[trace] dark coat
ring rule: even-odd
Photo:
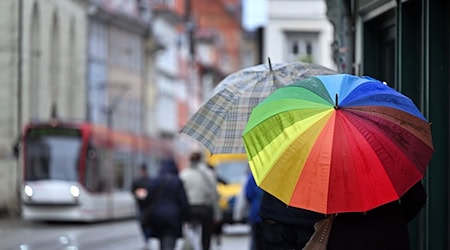
[[[419,212],[426,202],[426,194],[423,186],[420,181],[410,189],[406,194],[402,196],[401,200],[392,202],[365,213],[343,213],[336,216],[333,223],[327,249],[332,250],[350,249],[355,250],[363,249],[366,250],[377,250],[381,249],[386,250],[406,250],[410,249],[408,230],[408,224]]]
[[[149,193],[148,198],[148,202],[153,202],[149,209],[151,209],[154,218],[158,218],[158,220],[151,223],[152,233],[157,237],[161,237],[164,235],[176,236],[177,238],[182,237],[182,224],[190,219],[187,196],[182,182],[178,176],[178,172],[175,164],[173,160],[167,160],[162,163],[160,174],[151,180],[148,187]]]
[[[245,195],[250,205],[249,210],[250,208],[248,219],[250,223],[257,223],[261,222],[261,218],[259,214],[262,196],[263,196],[263,192],[261,188],[257,186],[257,185],[252,174],[250,173],[249,172],[247,181],[245,187]]]
[[[260,216],[264,222],[263,225],[263,236],[266,249],[301,249],[307,243],[314,231],[314,226],[317,221],[324,218],[324,215],[307,210],[293,207],[287,205],[267,192],[263,192],[260,209]],[[283,248],[279,245],[282,244]]]
[[[140,176],[133,181],[131,190],[133,194],[133,196],[136,194],[134,194],[137,188],[147,188],[151,180],[150,177],[146,176]],[[143,211],[145,208],[146,200],[144,199],[138,199],[136,196],[135,199],[137,203],[140,210],[141,211]]]

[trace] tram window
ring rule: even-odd
[[[138,162],[139,156],[130,151],[131,150],[124,149],[118,150],[114,152],[114,188],[118,190],[130,190],[133,178],[133,166],[138,164],[140,161]]]
[[[68,137],[53,135],[47,135],[30,138],[26,141],[26,149],[25,162],[26,166],[25,177],[26,180],[35,180],[52,179],[70,181],[77,181],[78,177],[78,168],[79,156],[81,145],[81,140],[77,137]]]
[[[120,190],[124,189],[124,163],[122,162],[116,162],[115,167],[114,165],[115,172],[114,170],[115,178],[115,182],[114,184],[116,189]]]
[[[35,140],[31,141],[31,139],[29,143],[28,143],[26,159],[26,170],[25,172],[27,180],[40,180],[49,178],[49,169],[50,155],[49,148],[47,144],[41,141]]]
[[[98,174],[98,170],[99,166],[98,161],[99,161],[99,157],[97,157],[97,153],[95,148],[91,146],[90,145],[87,152],[87,156],[85,170],[85,181],[84,179],[85,184],[84,184],[87,189],[91,191],[100,191],[100,189],[98,185],[97,186]]]
[[[102,192],[106,191],[108,192],[112,190],[112,181],[113,183],[112,174],[113,176],[111,165],[111,158],[109,150],[102,148],[97,150],[98,155],[99,159],[98,168],[97,172],[98,176],[96,186],[97,184],[97,189]]]

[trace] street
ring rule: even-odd
[[[143,244],[138,226],[135,220],[124,220],[89,224],[81,223],[58,223],[32,222],[15,219],[5,218],[7,219],[0,219],[0,250],[103,250],[121,250],[125,249],[134,250],[139,250],[143,249]],[[249,227],[246,225],[226,225],[222,237],[222,242],[221,246],[216,245],[216,240],[212,239],[212,246],[211,250],[225,250],[248,249],[249,241]],[[156,240],[152,240],[149,245],[151,250],[158,250],[158,243]],[[179,240],[178,249],[189,249],[188,245],[183,245],[183,240]]]

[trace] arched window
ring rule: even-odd
[[[40,83],[40,76],[41,54],[40,35],[41,37],[39,11],[37,3],[34,3],[32,14],[31,23],[29,47],[29,89],[28,93],[29,97],[29,101],[28,105],[29,111],[29,116],[31,120],[39,119],[39,109],[40,103],[39,99]]]
[[[75,79],[76,75],[76,66],[75,55],[76,57],[75,50],[75,22],[73,18],[71,18],[70,22],[69,45],[68,49],[69,55],[67,59],[68,61],[68,73],[67,82],[68,86],[66,94],[67,96],[67,112],[69,118],[75,118],[76,114],[75,115],[76,110],[75,95],[77,89],[76,86],[78,84]]]
[[[50,95],[52,99],[50,104],[57,105],[51,108],[57,110],[58,100],[60,84],[60,69],[61,71],[60,62],[60,31],[58,17],[56,12],[54,12],[52,22],[51,36],[50,43],[50,56],[49,61],[50,59],[49,69]]]

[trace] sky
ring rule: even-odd
[[[250,31],[251,31],[265,24],[267,17],[266,18],[267,9],[266,11],[267,5],[267,4],[265,0],[242,0],[243,8],[243,24],[246,29]]]

